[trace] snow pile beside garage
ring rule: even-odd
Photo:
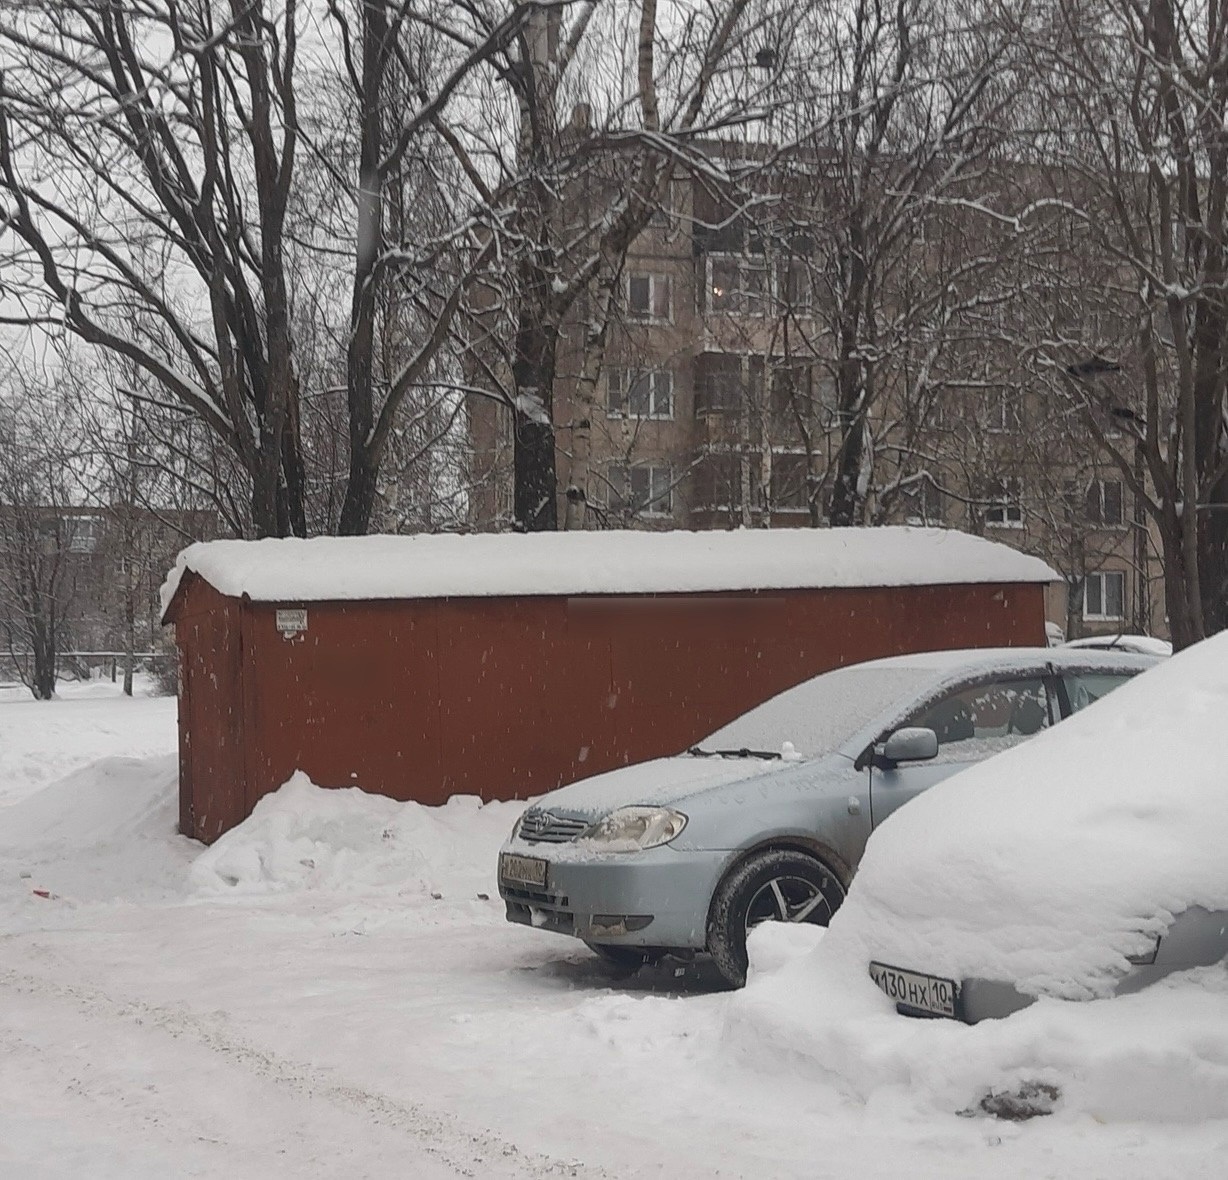
[[[454,796],[444,806],[428,807],[364,792],[357,787],[321,788],[300,771],[277,791],[261,799],[248,819],[221,837],[191,867],[191,884],[200,894],[265,894],[298,890],[424,892],[471,897],[481,892],[494,897],[497,851],[526,803],[483,803],[475,796]]]
[[[266,539],[257,542],[228,540],[197,543],[181,552],[160,593],[164,615],[185,572],[197,573],[224,595],[262,601],[304,602],[455,597],[662,593],[781,589],[1051,582],[1061,579],[1045,562],[1001,544],[952,530],[900,527],[879,528],[742,530],[731,532],[651,532],[624,530],[532,534],[426,535]]]

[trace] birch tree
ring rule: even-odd
[[[592,410],[610,329],[622,299],[623,265],[632,242],[661,207],[673,175],[712,166],[696,141],[746,117],[744,99],[728,86],[728,74],[744,70],[748,38],[758,25],[748,18],[749,0],[699,8],[681,3],[658,6],[657,0],[609,0],[564,7],[540,6],[498,63],[497,78],[511,89],[486,96],[486,103],[514,123],[516,134],[497,143],[456,136],[457,150],[475,190],[504,229],[509,258],[503,269],[487,275],[487,297],[478,317],[502,356],[487,366],[486,378],[514,413],[514,527],[527,532],[558,528],[557,431],[552,394],[559,374],[560,343],[569,331],[579,332],[574,421],[563,425],[572,454],[565,525],[581,526],[587,509]]]

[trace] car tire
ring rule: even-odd
[[[825,926],[843,901],[846,892],[838,876],[812,855],[793,849],[777,849],[754,854],[736,866],[718,886],[711,906],[708,933],[708,950],[724,982],[733,989],[745,985],[748,964],[746,942],[748,930],[765,920],[800,921]]]
[[[640,948],[586,942],[585,945],[592,951],[607,965],[620,974],[632,975],[648,962],[651,956],[648,952]]]

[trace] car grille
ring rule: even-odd
[[[535,888],[509,884],[504,882],[501,888],[503,896],[507,899],[555,909],[568,909],[570,899],[566,896],[557,896]]]
[[[543,811],[530,810],[523,815],[518,834],[520,839],[530,843],[566,843],[575,839],[590,826],[588,821],[562,817]]]

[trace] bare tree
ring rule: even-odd
[[[1009,35],[976,4],[949,6],[926,0],[899,0],[887,5],[861,0],[847,7],[815,7],[807,27],[813,52],[793,78],[801,133],[791,159],[799,175],[810,174],[817,207],[810,273],[823,348],[834,379],[838,441],[825,516],[832,525],[855,525],[866,521],[875,445],[871,427],[881,406],[894,396],[898,405],[908,364],[925,376],[937,358],[941,323],[951,315],[951,293],[967,285],[968,275],[940,273],[926,244],[925,228],[944,201],[961,198],[1001,138],[1002,109],[1012,101],[1013,49]],[[974,272],[986,262],[967,255],[959,265]]]
[[[58,653],[71,646],[71,625],[77,604],[76,567],[90,549],[84,542],[93,519],[74,510],[80,502],[79,476],[83,460],[82,440],[70,408],[55,390],[28,386],[7,392],[11,429],[0,442],[0,626],[11,662],[36,699],[50,700],[56,690]]]
[[[0,319],[68,332],[129,362],[214,433],[248,486],[240,526],[259,535],[305,534],[312,488],[303,448],[304,386],[318,377],[301,369],[295,317],[307,302],[292,286],[306,258],[324,256],[351,274],[352,311],[343,335],[348,454],[338,528],[364,532],[370,520],[379,469],[401,402],[441,348],[473,267],[461,267],[480,227],[470,210],[458,209],[459,223],[419,237],[389,237],[384,211],[391,192],[423,155],[418,150],[468,72],[507,43],[521,25],[527,6],[455,6],[456,20],[445,5],[407,0],[336,0],[324,7],[290,0],[139,0],[49,0],[10,7],[0,30],[0,181],[6,297]],[[390,286],[427,327],[393,375],[381,384],[376,368],[378,310]],[[320,207],[353,215],[341,249],[318,232],[314,218]],[[348,126],[327,140],[319,131],[337,126],[336,112],[322,105],[349,89]],[[302,184],[308,159],[334,190],[322,204]]]
[[[1082,410],[1086,427],[1158,530],[1163,554],[1166,600],[1174,644],[1180,648],[1228,625],[1228,144],[1224,131],[1228,107],[1228,6],[1171,0],[1057,0],[1017,24],[1018,35],[1030,45],[1046,118],[1032,142],[1032,153],[1050,177],[1044,220],[1050,234],[1061,241],[1067,261],[1053,275],[1050,330],[1035,353],[1036,367],[1054,391]],[[1063,296],[1081,313],[1073,326]]]
[[[484,377],[514,412],[514,525],[525,532],[558,527],[556,453],[560,424],[567,433],[571,476],[566,492],[566,527],[581,527],[587,512],[592,416],[610,328],[625,298],[623,267],[630,245],[666,201],[672,176],[714,166],[697,143],[703,135],[745,118],[745,106],[729,99],[724,77],[732,67],[741,68],[747,42],[749,0],[671,13],[677,20],[661,21],[656,0],[636,0],[632,22],[619,4],[580,3],[567,10],[541,4],[497,66],[512,93],[487,100],[514,120],[516,137],[501,143],[457,143],[467,174],[489,208],[506,210],[496,219],[517,248],[509,265],[490,275],[474,322],[495,348],[495,359],[484,362]],[[574,366],[573,418],[569,423],[556,423],[553,401],[562,348]]]

